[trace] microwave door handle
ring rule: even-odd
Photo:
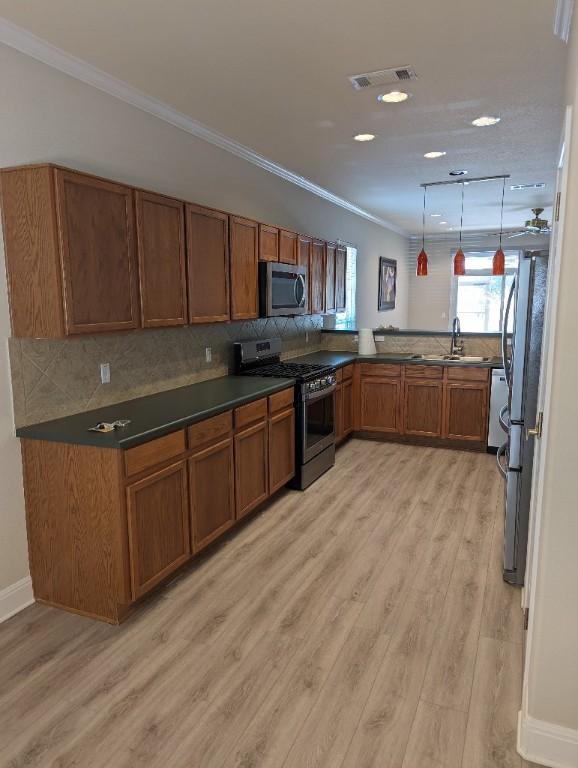
[[[508,359],[507,340],[508,333],[509,315],[511,310],[513,297],[516,283],[516,279],[514,276],[508,297],[503,320],[502,335],[502,357],[506,380],[508,387],[511,387],[511,360]]]
[[[304,279],[303,275],[299,274],[294,282],[294,293],[295,303],[297,307],[302,307],[304,302],[305,286]],[[300,292],[298,292],[298,284],[300,287]]]

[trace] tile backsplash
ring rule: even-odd
[[[429,335],[383,334],[385,341],[376,341],[376,348],[378,353],[445,354],[449,354],[450,336],[446,335]],[[472,336],[468,335],[461,338],[464,344],[464,354],[478,356],[497,357],[501,356],[501,341],[499,337],[486,335]],[[356,335],[348,333],[322,333],[322,349],[338,351],[357,351]],[[381,334],[376,333],[376,338]]]
[[[260,319],[252,321],[192,326],[170,329],[152,329],[110,334],[100,334],[57,340],[11,338],[9,342],[15,421],[16,426],[22,426],[63,416],[225,375],[231,371],[233,341],[244,339],[280,336],[283,343],[283,358],[292,357],[321,349],[322,316],[305,316],[293,318]],[[100,381],[100,363],[110,363],[111,381],[103,386]],[[211,363],[206,363],[205,347],[211,347]]]

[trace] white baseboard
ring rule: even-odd
[[[31,578],[28,576],[0,591],[0,623],[8,619],[29,605],[34,602],[34,598],[32,588]]]
[[[518,751],[525,760],[554,768],[576,768],[578,764],[578,731],[526,716],[520,711],[518,717]]]

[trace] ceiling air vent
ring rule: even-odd
[[[361,90],[373,86],[379,86],[387,84],[392,84],[417,79],[417,75],[412,67],[409,66],[405,67],[400,67],[381,70],[349,76],[348,78],[355,90]]]

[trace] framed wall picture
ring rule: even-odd
[[[380,256],[379,265],[379,282],[378,305],[378,311],[391,310],[395,308],[396,300],[397,261]]]

